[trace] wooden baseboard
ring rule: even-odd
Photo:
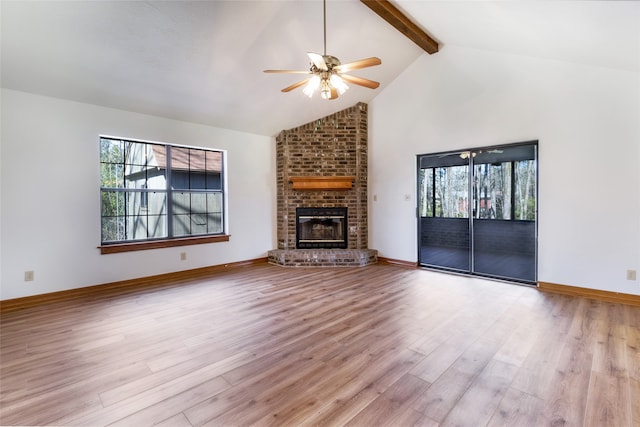
[[[394,259],[382,257],[378,257],[378,263],[385,264],[400,266],[408,268],[417,268],[418,264],[415,262]]]
[[[112,293],[122,293],[126,291],[135,292],[143,289],[177,284],[200,279],[225,270],[267,263],[268,257],[211,266],[115,282],[79,288],[0,301],[0,313],[18,310],[43,304],[90,296],[105,295]],[[537,288],[541,291],[573,296],[577,296],[640,307],[640,295],[613,292],[545,282],[538,282]],[[414,262],[383,257],[378,257],[378,263],[399,266],[407,268],[418,268],[418,264]]]
[[[565,295],[586,297],[587,298],[636,306],[640,306],[640,295],[636,295],[623,293],[585,288],[573,286],[557,284],[545,282],[538,282],[537,288],[542,291],[556,293]]]
[[[18,310],[48,303],[90,296],[105,295],[112,293],[134,292],[147,288],[159,287],[178,284],[203,278],[228,269],[244,267],[259,264],[267,263],[268,259],[265,257],[256,259],[217,265],[145,277],[79,288],[0,301],[0,313]]]

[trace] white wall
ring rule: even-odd
[[[370,103],[369,138],[370,244],[382,257],[417,262],[416,181],[416,154],[539,139],[539,281],[636,294],[640,294],[640,281],[626,281],[626,269],[640,269],[640,74],[636,73],[448,46],[435,55],[423,55]]]
[[[275,247],[275,142],[273,138],[127,112],[3,89],[1,104],[1,205],[0,221],[1,267],[0,299],[8,299],[165,273],[265,257],[267,251]],[[105,255],[100,255],[97,247],[100,242],[99,161],[98,134],[224,149],[228,152],[229,229],[231,237],[229,242]],[[35,281],[24,282],[24,271],[35,271]],[[187,261],[180,261],[179,253],[187,251]],[[263,216],[261,220],[256,219],[255,212]]]

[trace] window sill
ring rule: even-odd
[[[101,254],[107,254],[127,252],[153,249],[184,246],[229,241],[230,235],[215,235],[213,236],[203,236],[150,241],[140,242],[118,243],[98,246]]]

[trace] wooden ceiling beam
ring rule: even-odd
[[[433,54],[439,51],[438,41],[436,41],[414,23],[405,15],[391,3],[387,0],[359,0],[364,4],[399,31],[428,53]]]

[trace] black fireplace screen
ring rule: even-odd
[[[296,248],[300,249],[311,248],[347,248],[347,207],[340,207],[338,208],[296,208]]]

